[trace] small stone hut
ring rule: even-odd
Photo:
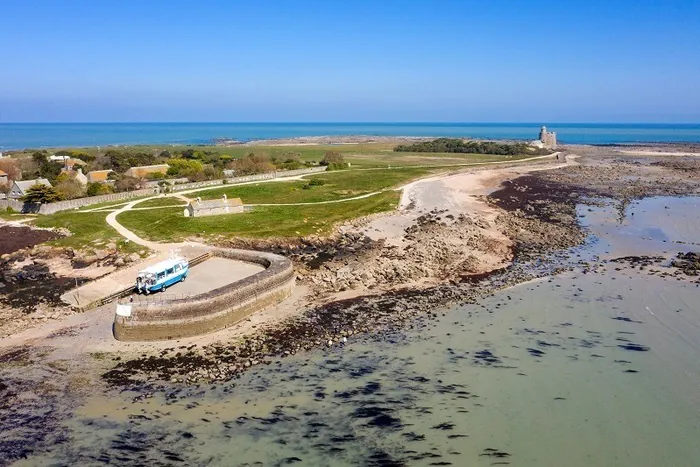
[[[244,206],[240,198],[227,199],[226,194],[222,198],[202,201],[200,197],[189,203],[184,212],[184,217],[197,217],[226,214],[241,213],[244,211]]]

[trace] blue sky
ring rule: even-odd
[[[700,1],[692,0],[560,0],[311,1],[301,0],[211,1],[148,1],[0,0],[0,122],[183,121],[377,121],[528,122],[700,122]]]

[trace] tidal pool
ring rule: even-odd
[[[68,438],[47,454],[33,456],[17,465],[93,465],[101,462],[122,465],[263,465],[374,466],[431,465],[480,466],[697,466],[700,452],[700,288],[695,279],[649,274],[649,268],[622,267],[617,263],[598,261],[596,268],[576,261],[631,255],[657,255],[700,250],[699,198],[653,198],[630,205],[621,224],[614,205],[580,211],[593,236],[587,245],[571,252],[573,271],[500,291],[478,303],[439,311],[439,319],[416,321],[412,329],[351,338],[347,344],[296,355],[253,370],[231,382],[186,388],[174,385],[171,392],[142,400],[133,393],[95,394],[64,423]]]

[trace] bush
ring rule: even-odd
[[[325,153],[323,158],[320,163],[322,165],[329,166],[333,164],[345,164],[344,156],[337,152],[329,151]]]
[[[110,185],[102,183],[96,182],[90,182],[87,186],[87,191],[86,189],[87,196],[97,196],[111,193],[112,189]]]
[[[308,183],[311,186],[322,186],[326,184],[325,180],[318,178],[312,178],[314,179],[310,179]]]
[[[272,164],[267,156],[263,154],[256,154],[252,153],[247,156],[233,161],[229,164],[229,168],[234,169],[237,175],[248,175],[271,172],[275,170],[275,166]]]
[[[61,201],[61,197],[55,188],[41,184],[37,184],[30,187],[23,198],[22,201],[33,204],[43,204]]]
[[[349,168],[349,164],[345,162],[341,162],[343,163],[332,163],[327,165],[327,171],[339,170],[343,170]]]
[[[192,159],[184,159],[172,159],[168,161],[169,168],[166,173],[170,176],[187,177],[191,177],[198,173],[203,171],[204,167],[200,161]]]
[[[545,149],[534,148],[525,143],[500,143],[488,141],[466,141],[456,138],[438,138],[438,139],[407,145],[399,145],[394,148],[394,152],[423,152],[446,153],[487,154],[496,155],[548,154],[551,153]]]

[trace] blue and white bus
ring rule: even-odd
[[[151,266],[139,272],[136,281],[136,289],[138,293],[143,293],[147,294],[158,291],[164,291],[169,286],[178,282],[184,281],[187,276],[189,268],[188,260],[182,258],[172,258]]]

